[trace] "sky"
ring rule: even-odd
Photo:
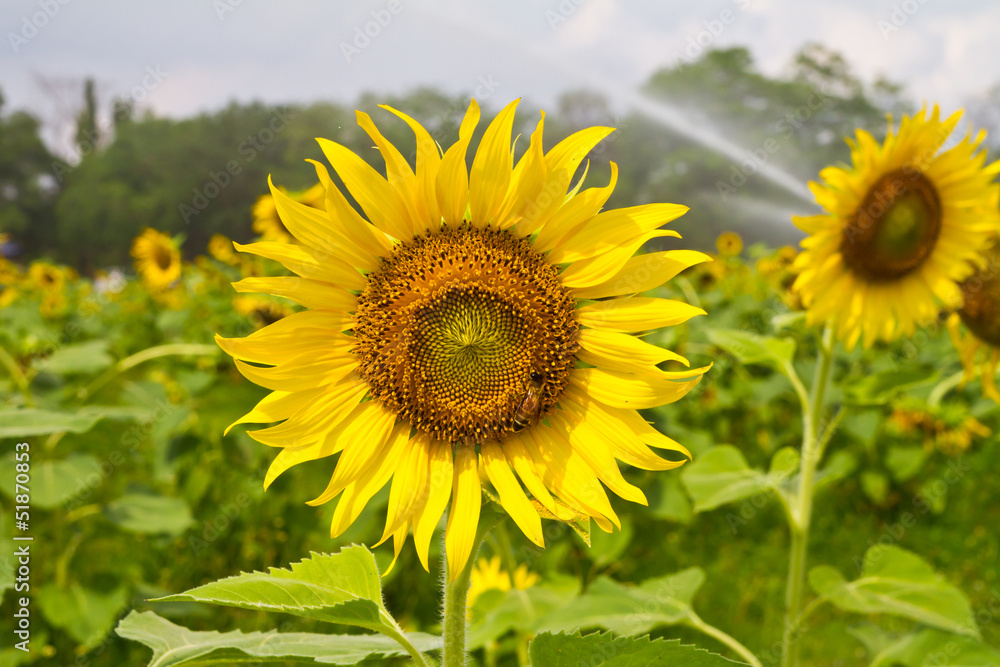
[[[172,0],[158,3],[123,0],[4,0],[0,13],[0,83],[6,110],[27,108],[53,128],[69,124],[80,104],[83,78],[94,77],[100,101],[107,107],[112,97],[127,97],[155,114],[178,118],[217,109],[232,101],[280,104],[326,100],[349,103],[361,92],[400,93],[427,84],[450,92],[472,94],[491,107],[521,96],[541,106],[550,105],[562,91],[583,87],[600,89],[614,100],[625,100],[657,69],[700,56],[705,48],[748,46],[759,70],[774,77],[787,71],[794,53],[808,42],[818,42],[843,54],[855,73],[868,83],[880,76],[905,84],[907,95],[916,102],[940,103],[947,111],[966,103],[1000,83],[1000,3],[983,0],[718,0],[702,2],[639,0],[516,0],[483,4],[450,0],[373,0],[369,2],[228,0]],[[61,140],[50,131],[50,144]]]

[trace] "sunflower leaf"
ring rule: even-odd
[[[107,518],[127,531],[143,534],[152,534],[163,533],[176,536],[182,534],[193,522],[189,507],[182,499],[157,495],[130,493],[119,498],[108,505],[105,510]]]
[[[600,633],[581,636],[577,634],[570,635],[545,633],[537,636],[531,643],[529,651],[532,664],[550,667],[567,667],[586,664],[592,667],[631,667],[637,665],[648,667],[673,667],[677,665],[688,667],[721,667],[747,664],[733,661],[692,645],[682,645],[679,640],[652,640],[648,637],[615,637],[609,633]]]
[[[871,662],[871,667],[890,667],[896,665],[907,667],[969,667],[975,665],[1000,665],[1000,652],[972,638],[930,629],[925,629],[918,633],[905,636],[896,642],[880,651]]]
[[[785,494],[782,485],[798,467],[798,457],[794,451],[780,450],[772,464],[772,471],[768,473],[749,467],[742,453],[732,445],[720,445],[710,449],[690,464],[686,465],[681,477],[682,482],[694,502],[694,512],[701,512],[716,508],[721,505],[749,498],[762,497],[765,501],[773,493]],[[755,502],[756,507],[763,505]]]
[[[769,337],[733,329],[710,329],[707,336],[711,342],[727,351],[743,364],[768,366],[787,376],[793,374],[792,360],[795,352],[795,343],[792,339]]]
[[[843,386],[844,395],[847,402],[859,405],[878,405],[886,403],[895,395],[909,388],[932,382],[938,378],[939,373],[934,368],[912,368],[908,369],[881,371],[846,381]]]
[[[78,494],[93,489],[94,482],[103,480],[100,462],[93,456],[86,454],[73,454],[63,459],[34,462],[31,469],[31,502],[34,507],[47,510],[56,508],[70,501]],[[16,462],[12,456],[0,461],[0,475],[6,479],[14,479]],[[0,487],[0,491],[13,496],[15,489],[13,485]]]
[[[103,417],[101,413],[62,412],[40,409],[26,408],[17,409],[0,410],[0,438],[21,438],[37,435],[46,435],[62,432],[83,433],[88,431]]]
[[[882,613],[909,618],[920,623],[963,635],[980,636],[968,599],[960,590],[950,584],[925,561],[917,555],[898,547],[877,545],[870,548],[865,555],[860,578],[849,583],[835,568],[827,566],[814,567],[809,574],[809,582],[814,591],[841,609],[863,614]]]
[[[221,633],[213,631],[192,631],[174,624],[152,612],[133,612],[119,623],[116,631],[119,636],[145,644],[154,651],[148,665],[159,667],[253,663],[257,664],[278,663],[353,665],[367,659],[401,657],[408,655],[399,645],[389,638],[376,635],[330,635],[304,632],[280,633],[276,631],[243,633],[239,631]],[[406,637],[419,651],[430,651],[440,648],[440,638],[422,634],[411,634]]]
[[[603,628],[622,635],[640,634],[662,625],[674,625],[692,621],[694,614],[691,606],[693,598],[705,580],[704,570],[694,567],[667,576],[646,580],[638,586],[625,586],[606,577],[600,577],[593,582],[586,593],[541,619],[537,629],[551,631],[571,631],[588,628]]]
[[[289,569],[271,568],[269,573],[253,572],[222,579],[184,592],[158,599],[162,601],[194,601],[248,609],[283,612],[311,619],[360,627],[376,631],[400,640],[401,631],[383,604],[380,577],[373,554],[364,546],[352,545],[335,554],[318,554],[291,565]]]
[[[66,345],[58,349],[46,358],[39,360],[33,365],[35,369],[58,375],[91,374],[111,366],[116,361],[108,352],[109,340],[91,340],[86,342]]]

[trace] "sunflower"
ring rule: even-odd
[[[940,149],[959,121],[961,111],[942,121],[936,106],[929,116],[924,109],[913,117],[904,116],[896,134],[891,127],[881,147],[868,133],[858,129],[856,142],[850,140],[853,167],[828,167],[819,172],[824,184],[812,182],[810,187],[826,214],[793,218],[795,224],[809,235],[792,268],[799,274],[793,287],[801,295],[809,323],[831,322],[838,337],[851,349],[861,337],[867,348],[877,339],[892,340],[901,335],[911,335],[917,323],[935,320],[939,307],[938,300],[954,308],[962,303],[958,282],[969,276],[978,254],[1000,222],[1000,188],[991,182],[1000,168],[1000,162],[985,166],[985,151],[976,152],[986,134],[968,135],[947,151]]]
[[[719,254],[724,257],[732,257],[737,256],[742,252],[743,242],[739,234],[732,232],[724,232],[717,237],[716,242],[716,246]]]
[[[234,250],[232,241],[227,237],[221,234],[214,234],[209,240],[207,247],[208,252],[213,258],[223,263],[230,265],[235,265],[239,263],[239,258]]]
[[[177,243],[165,234],[147,227],[139,236],[134,239],[131,253],[135,260],[136,270],[144,284],[152,291],[160,291],[168,289],[181,276],[181,258]]]
[[[275,201],[273,195],[262,195],[257,201],[253,209],[253,230],[258,233],[263,241],[273,241],[289,243],[294,242],[294,239],[282,222],[275,205]],[[325,188],[321,182],[305,191],[286,194],[295,201],[310,207],[322,210],[325,204]],[[286,193],[284,189],[280,189],[282,193]]]
[[[516,590],[527,590],[536,584],[540,579],[539,574],[529,571],[526,564],[522,563],[514,570],[513,575],[502,569],[501,560],[498,555],[494,555],[491,559],[479,558],[471,572],[469,589],[467,599],[467,605],[470,609],[478,597],[487,590],[509,591],[512,587]]]
[[[645,504],[643,492],[623,478],[616,460],[650,470],[669,470],[682,464],[655,456],[650,445],[688,455],[683,447],[651,427],[636,411],[677,401],[697,383],[707,368],[668,372],[656,367],[664,360],[688,361],[629,334],[677,324],[705,311],[682,302],[631,295],[657,287],[683,269],[709,257],[684,249],[633,256],[648,239],[679,234],[659,228],[688,210],[675,204],[652,204],[600,212],[616,184],[617,168],[612,162],[610,185],[582,190],[570,182],[586,156],[613,128],[594,127],[576,133],[543,153],[543,114],[518,164],[513,163],[511,136],[516,101],[507,106],[488,126],[468,171],[465,157],[481,111],[473,99],[460,127],[458,141],[442,154],[431,135],[411,117],[388,107],[416,133],[416,170],[362,112],[356,115],[386,162],[387,179],[343,145],[319,139],[322,150],[368,219],[355,211],[322,164],[313,162],[326,194],[323,211],[297,202],[271,185],[277,212],[299,244],[261,242],[236,248],[278,261],[299,276],[247,278],[234,285],[238,291],[282,295],[308,308],[242,339],[215,338],[246,378],[274,391],[237,422],[284,422],[250,434],[261,443],[281,448],[265,476],[265,487],[294,464],[340,454],[328,486],[311,504],[322,504],[339,496],[330,534],[343,534],[376,492],[392,479],[383,542],[392,536],[397,557],[412,528],[417,554],[426,570],[430,537],[450,502],[445,538],[448,572],[456,578],[470,558],[481,509],[482,477],[526,536],[543,547],[540,510],[565,520],[590,517],[606,532],[621,524],[601,483],[623,498]]]

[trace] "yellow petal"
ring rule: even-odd
[[[566,413],[561,411],[549,416],[549,420],[552,426],[560,431],[576,452],[607,487],[622,498],[639,504],[648,505],[648,501],[640,489],[626,481],[622,475],[613,455],[610,442],[592,426],[585,421],[575,421]]]
[[[242,293],[264,293],[284,297],[308,308],[349,312],[353,312],[357,305],[357,297],[348,290],[322,282],[296,276],[283,276],[262,278],[250,277],[231,284],[236,291]]]
[[[544,539],[539,515],[530,502],[512,472],[500,445],[494,442],[482,443],[480,450],[483,465],[491,483],[499,495],[501,504],[526,536],[538,546],[544,548]]]
[[[478,103],[473,99],[467,111],[459,130],[459,140],[446,151],[439,168],[436,186],[436,195],[442,218],[449,226],[456,227],[464,220],[469,202],[469,181],[466,160],[466,153],[480,115]]]
[[[503,441],[502,448],[507,460],[515,470],[529,492],[551,513],[562,518],[570,518],[561,516],[558,507],[537,471],[535,463],[527,447],[520,436],[513,436]]]
[[[325,208],[327,213],[330,238],[329,243],[336,244],[338,251],[342,253],[350,264],[362,271],[369,272],[377,268],[379,257],[391,254],[393,247],[387,236],[359,214],[348,202],[341,191],[333,182],[325,165],[314,160],[306,160],[314,165],[316,172],[325,188]]]
[[[524,214],[526,208],[534,204],[546,181],[547,168],[542,145],[543,141],[544,111],[531,138],[528,149],[514,168],[511,180],[511,190],[498,216],[500,227],[506,229],[518,221]]]
[[[286,448],[298,448],[321,442],[342,421],[357,407],[367,391],[367,385],[359,378],[354,377],[333,387],[323,387],[322,392],[311,402],[289,417],[284,423],[271,427],[248,432],[251,437],[265,445]]]
[[[376,401],[367,401],[356,406],[348,417],[344,418],[329,432],[320,445],[323,449],[341,452],[334,472],[325,490],[316,498],[307,503],[311,505],[320,505],[334,498],[352,482],[362,479],[373,469],[386,454],[386,450],[391,444],[392,436],[403,437],[396,429],[396,414]],[[366,423],[353,423],[360,420]]]
[[[612,193],[617,182],[618,170],[616,163],[610,162],[611,174],[608,186],[591,188],[573,197],[558,210],[540,231],[538,236],[533,245],[534,249],[539,252],[546,252],[559,246],[562,240],[599,213]]]
[[[397,423],[388,439],[376,458],[376,464],[349,484],[345,488],[336,508],[331,524],[331,537],[338,537],[354,522],[374,495],[386,485],[395,470],[401,454],[408,440],[410,428],[409,423]]]
[[[564,269],[560,274],[560,279],[565,286],[574,289],[578,289],[592,286],[603,283],[618,272],[643,244],[654,238],[667,236],[680,237],[677,233],[671,230],[654,230],[613,248],[602,254],[586,259],[575,262]]]
[[[375,248],[362,246],[355,241],[354,236],[347,233],[346,226],[354,222],[350,219],[340,219],[336,205],[323,210],[308,206],[289,197],[282,189],[275,187],[269,175],[268,181],[275,207],[286,228],[301,242],[326,254],[332,255],[354,267],[367,270],[375,266],[375,256],[370,251]],[[324,202],[342,196],[330,179],[325,167],[315,162],[324,190]],[[364,225],[369,224],[354,213],[354,217],[359,219]]]
[[[416,220],[425,220],[426,210],[418,208],[418,200],[422,195],[415,175],[406,160],[396,147],[384,137],[375,125],[368,114],[360,111],[355,111],[358,123],[374,141],[385,162],[388,181],[399,193],[408,212],[408,216],[416,229]]]
[[[436,181],[441,159],[440,149],[429,133],[417,121],[405,114],[387,105],[380,105],[406,122],[414,132],[416,139],[416,177],[420,179],[419,190],[421,196],[417,198],[418,208],[418,218],[414,220],[414,234],[421,234],[424,230],[437,224],[441,219],[441,214],[437,203],[436,188]]]
[[[273,390],[294,391],[304,386],[319,386],[333,383],[343,378],[357,368],[357,362],[353,355],[346,356],[332,355],[317,358],[313,352],[303,356],[294,358],[280,366],[268,367],[260,367],[252,366],[238,359],[234,360],[237,370],[250,381],[260,386]]]
[[[428,562],[429,542],[451,496],[453,483],[453,455],[450,443],[434,442],[429,445],[429,479],[428,492],[424,501],[414,512],[414,544],[419,558],[425,570],[429,571]]]
[[[641,377],[618,372],[598,369],[575,369],[570,379],[589,395],[606,405],[622,408],[645,409],[671,403],[681,398],[699,382],[707,367],[687,372],[699,376],[693,380],[679,382],[668,379],[652,379],[645,376]]]
[[[410,443],[401,463],[394,476],[387,508],[387,517],[383,535],[378,544],[380,544],[397,531],[403,522],[410,522],[414,508],[425,499],[428,493],[429,446],[425,439],[413,439]]]
[[[569,262],[574,262],[604,253],[636,238],[644,235],[681,216],[689,209],[685,206],[666,203],[655,203],[607,211],[594,216],[575,229],[573,233],[563,238],[561,242],[549,255],[551,262],[559,264]]]
[[[703,262],[711,261],[711,257],[701,252],[690,250],[674,250],[649,253],[629,258],[620,270],[603,283],[573,290],[576,297],[580,299],[595,299],[643,292],[656,288],[691,266]]]
[[[578,342],[582,348],[577,354],[577,358],[586,363],[602,368],[630,373],[659,373],[656,365],[668,360],[678,361],[688,366],[690,362],[672,351],[647,343],[631,335],[597,329],[579,329],[578,334]]]
[[[325,155],[352,195],[364,211],[370,221],[380,230],[400,240],[411,238],[413,231],[413,224],[405,205],[395,188],[364,160],[342,145],[325,139],[317,139]]]
[[[367,283],[366,278],[352,266],[332,255],[306,246],[277,242],[261,242],[244,245],[234,242],[235,249],[277,261],[289,270],[303,277],[315,279],[350,290],[361,290]]]
[[[324,388],[313,388],[308,390],[291,392],[281,391],[272,392],[259,401],[253,409],[228,426],[224,432],[224,436],[236,425],[244,423],[270,423],[284,420],[300,409],[309,404],[322,392]]]
[[[705,310],[677,301],[648,297],[629,297],[608,300],[581,307],[577,311],[577,318],[580,324],[591,328],[628,333],[659,328],[679,324],[697,315],[705,315]]]
[[[483,228],[495,221],[506,196],[510,182],[512,165],[511,142],[512,127],[516,108],[520,100],[518,99],[507,105],[496,117],[486,130],[475,155],[469,178],[469,192],[472,223],[478,228]]]
[[[462,572],[470,557],[475,541],[481,507],[481,489],[476,450],[467,446],[459,446],[455,452],[452,503],[446,529],[446,546],[449,581],[453,581]]]
[[[524,215],[514,228],[517,235],[526,236],[532,234],[545,224],[548,220],[566,201],[566,196],[572,177],[590,150],[615,129],[606,127],[591,127],[577,132],[560,142],[545,155],[546,168],[544,184],[536,196],[524,210]]]
[[[342,450],[347,443],[359,441],[383,431],[390,430],[396,413],[385,410],[378,401],[367,401],[357,406],[332,429],[325,436],[323,440],[298,447],[286,447],[279,452],[266,473],[264,485],[265,490],[282,473],[293,465],[330,456]]]

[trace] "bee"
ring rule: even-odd
[[[536,422],[540,415],[542,405],[540,400],[543,388],[544,377],[540,374],[533,372],[523,397],[515,412],[513,419],[513,431],[518,432]]]

